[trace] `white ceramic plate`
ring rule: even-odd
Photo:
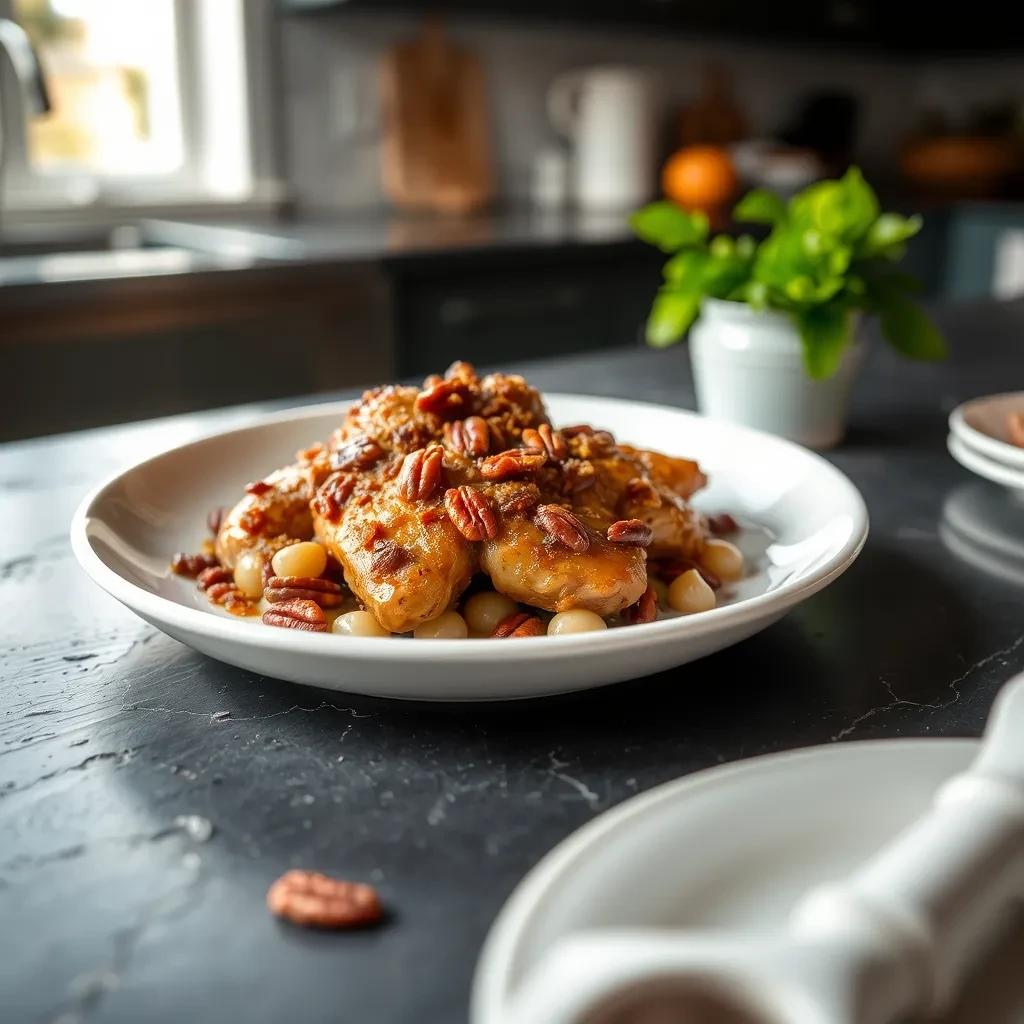
[[[952,434],[967,446],[994,461],[1024,471],[1024,450],[1008,442],[1006,430],[1007,417],[1013,412],[1024,412],[1024,392],[1014,392],[981,397],[962,404],[949,415],[949,426]]]
[[[1024,500],[1024,469],[1018,469],[993,459],[967,444],[956,435],[951,433],[947,439],[947,446],[950,453],[957,462],[978,476],[1007,488],[1020,500]]]
[[[697,503],[712,511],[726,510],[770,533],[770,543],[754,544],[755,571],[735,589],[729,602],[705,614],[576,636],[528,638],[506,644],[488,640],[431,640],[350,638],[270,628],[214,610],[192,584],[169,573],[168,560],[175,550],[197,550],[208,509],[234,500],[246,483],[291,460],[297,449],[328,435],[342,417],[343,406],[335,404],[288,412],[181,446],[143,461],[105,482],[84,499],[72,523],[73,550],[88,574],[104,589],[161,630],[200,651],[246,669],[288,680],[368,695],[431,700],[482,700],[527,697],[582,689],[649,674],[702,657],[754,634],[835,579],[852,563],[865,541],[869,522],[861,495],[845,476],[820,457],[778,438],[665,407],[602,399],[549,394],[548,406],[555,423],[589,422],[614,431],[619,440],[699,459],[712,481]]]
[[[530,969],[556,941],[582,929],[629,927],[768,930],[781,928],[797,898],[813,885],[841,878],[925,810],[938,785],[968,764],[978,749],[977,741],[928,739],[854,742],[757,758],[701,772],[642,793],[585,825],[548,854],[517,887],[494,923],[477,964],[472,997],[471,1024],[501,1024],[506,1005]],[[993,962],[969,985],[960,1008],[944,1020],[967,1024],[1002,1024],[1023,1018],[997,1011],[1011,1002],[1021,1009],[1021,936],[1015,934],[1003,956],[1013,991],[995,977],[1001,965]]]

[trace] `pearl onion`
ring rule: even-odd
[[[519,610],[517,604],[504,595],[494,591],[483,591],[472,596],[466,601],[463,611],[468,626],[475,633],[490,636],[501,621]]]
[[[336,618],[332,627],[333,632],[340,635],[363,637],[386,637],[392,635],[381,626],[373,614],[367,611],[357,610],[343,613]]]
[[[555,614],[548,624],[547,635],[562,635],[603,630],[607,629],[607,623],[594,612],[584,609],[573,609]]]
[[[741,579],[744,573],[744,557],[741,551],[733,544],[725,540],[714,538],[706,541],[700,556],[700,562],[702,566],[723,582],[731,582]]]
[[[434,619],[422,623],[414,629],[413,634],[416,639],[459,639],[468,637],[468,629],[466,621],[458,612],[448,611]]]
[[[264,561],[262,555],[254,551],[245,551],[238,557],[234,571],[234,583],[246,598],[257,600],[263,595],[263,575]]]
[[[320,544],[313,542],[301,542],[284,547],[274,555],[271,564],[274,572],[278,577],[290,576],[315,578],[321,576],[327,566],[327,555],[325,550]]]
[[[690,569],[679,576],[669,585],[668,596],[668,603],[674,610],[686,614],[691,614],[710,610],[714,608],[716,603],[715,593],[696,569]]]

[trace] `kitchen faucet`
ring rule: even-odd
[[[7,54],[20,85],[21,103],[25,115],[39,115],[49,112],[52,108],[45,80],[39,60],[24,29],[11,19],[0,18],[0,50]],[[2,218],[4,173],[6,161],[4,96],[0,87],[0,216]],[[0,86],[2,86],[2,74],[0,74]]]

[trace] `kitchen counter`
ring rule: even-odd
[[[0,732],[0,916],[0,1001],[10,1022],[277,1021],[457,1024],[466,1020],[471,971],[486,929],[518,880],[558,841],[605,809],[668,779],[730,760],[799,746],[882,737],[978,735],[999,684],[1024,667],[1023,570],[975,551],[989,512],[1006,511],[1006,495],[966,474],[945,452],[945,416],[963,398],[1004,388],[1023,372],[1024,305],[983,303],[939,310],[954,353],[946,365],[910,365],[875,346],[857,392],[849,441],[829,456],[861,489],[872,513],[871,535],[859,560],[846,575],[758,637],[687,667],[591,693],[497,706],[439,706],[393,703],[303,688],[219,664],[160,634],[93,587],[73,562],[66,533],[73,509],[94,480],[152,450],[245,420],[272,406],[233,409],[8,445],[0,449],[0,596],[5,615]],[[376,883],[391,913],[383,928],[354,935],[300,931],[272,919],[263,904],[267,884],[292,865]],[[522,366],[539,387],[694,405],[684,348],[659,352],[630,349]]]

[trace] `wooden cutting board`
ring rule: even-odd
[[[490,158],[484,76],[482,67],[476,55],[448,41],[439,22],[428,20],[415,40],[400,44],[382,58],[381,89],[383,112],[382,172],[384,191],[399,208],[465,212],[485,205],[494,195],[494,179]]]

